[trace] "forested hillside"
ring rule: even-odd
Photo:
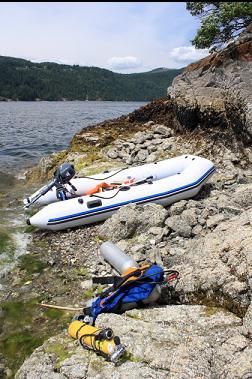
[[[168,87],[171,83],[174,77],[180,73],[182,69],[159,69],[144,73],[132,74],[119,74],[108,70],[95,67],[83,67],[76,65],[72,66],[46,62],[42,63],[35,63],[22,59],[0,56],[0,100],[12,99],[13,100],[111,100],[126,101],[149,101],[164,96]]]

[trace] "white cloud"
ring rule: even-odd
[[[180,46],[182,47],[177,47],[172,49],[169,53],[169,56],[175,60],[175,61],[183,63],[188,63],[196,61],[208,55],[209,53],[207,49],[195,49],[195,47],[191,46]]]
[[[125,70],[133,68],[138,68],[142,66],[142,63],[140,59],[136,57],[132,56],[126,56],[124,57],[112,57],[107,60],[107,64],[108,64],[110,68],[118,70]]]
[[[186,10],[186,3],[180,2],[73,2],[69,2],[11,3],[0,3],[0,39],[1,55],[27,58],[32,57],[32,61],[54,61],[69,64],[78,64],[82,66],[96,66],[124,73],[148,71],[158,67],[178,68],[184,66],[186,62],[167,53],[173,52],[174,48],[181,46],[186,47],[190,45],[190,41],[201,23]],[[138,64],[130,62],[126,65],[119,61],[118,71],[107,64],[108,57],[124,59],[128,57],[138,60]]]

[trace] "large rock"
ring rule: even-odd
[[[201,237],[194,239],[188,240],[184,248],[185,253],[181,256],[173,256],[174,267],[180,272],[181,278],[177,288],[181,295],[184,302],[208,303],[209,304],[221,305],[241,315],[245,312],[250,303],[251,284],[250,279],[252,271],[252,258],[251,254],[252,238],[252,228],[249,221],[249,212],[235,217],[231,220],[223,221],[212,231]]]
[[[251,141],[252,133],[252,42],[252,34],[251,28],[234,42],[228,45],[224,50],[214,53],[203,59],[186,67],[182,74],[176,77],[173,82],[171,87],[168,88],[168,93],[173,100],[178,120],[183,127],[193,129],[198,126],[204,125],[210,128],[219,125],[225,128],[234,129],[237,135],[247,141]]]
[[[239,206],[243,208],[247,208],[252,207],[252,184],[248,184],[250,185],[240,185],[233,195],[233,201]]]
[[[190,225],[184,220],[179,216],[175,215],[175,216],[170,217],[166,220],[165,224],[174,231],[178,233],[178,235],[182,236],[183,237],[187,237],[187,238],[191,236],[192,229]]]
[[[114,242],[124,239],[133,237],[137,233],[139,234],[147,232],[152,226],[163,226],[165,219],[167,216],[167,212],[161,205],[151,204],[141,205],[132,204],[124,206],[117,211],[112,217],[107,220],[100,226],[99,230],[99,234],[102,238],[110,240]]]
[[[16,379],[41,378],[63,379],[100,378],[116,379],[123,378],[147,378],[176,379],[188,378],[196,379],[217,378],[242,379],[252,368],[252,352],[250,340],[240,333],[241,320],[232,314],[217,308],[211,308],[203,306],[164,306],[152,308],[128,311],[124,315],[104,314],[98,317],[96,325],[102,327],[111,327],[116,335],[120,336],[122,344],[126,344],[126,353],[123,364],[117,365],[105,361],[103,357],[99,357],[93,352],[89,352],[76,345],[67,335],[62,335],[49,339],[28,358],[16,375]]]
[[[154,133],[159,134],[165,137],[169,137],[173,135],[173,133],[172,129],[167,127],[164,125],[154,125],[152,128]]]
[[[246,314],[243,320],[243,325],[244,329],[243,330],[245,335],[249,336],[251,339],[252,341],[252,302],[247,310]]]

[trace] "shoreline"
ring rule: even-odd
[[[190,243],[201,243],[214,229],[233,218],[239,224],[239,216],[243,211],[230,210],[230,194],[234,188],[238,188],[237,175],[240,171],[240,165],[244,166],[243,182],[250,184],[252,180],[245,168],[244,151],[235,161],[231,151],[223,147],[221,139],[210,145],[211,136],[193,132],[182,133],[174,128],[172,135],[158,134],[156,130],[167,133],[168,127],[150,120],[146,121],[142,114],[157,114],[162,108],[166,109],[167,98],[148,105],[126,116],[122,116],[117,119],[106,121],[84,129],[74,136],[68,150],[46,158],[38,166],[27,173],[28,185],[38,178],[45,180],[60,163],[66,160],[77,164],[79,175],[96,171],[100,173],[102,167],[110,169],[125,164],[128,154],[124,155],[124,144],[131,144],[137,147],[145,143],[146,130],[154,136],[151,141],[160,140],[160,146],[154,153],[153,159],[164,159],[164,151],[167,157],[186,152],[208,155],[218,167],[218,171],[198,199],[179,202],[168,209],[176,209],[183,204],[182,213],[190,213],[193,221],[196,215],[198,221],[200,213],[207,210],[205,224],[197,223],[189,229],[194,230],[189,238],[181,236],[179,231],[173,231],[174,225],[158,227],[154,232],[149,224],[145,232],[147,239],[142,239],[142,233],[136,232],[134,236],[123,238],[115,242],[136,259],[148,256],[158,260],[169,267],[179,268],[179,261],[173,260],[180,251],[191,249]],[[41,309],[38,304],[42,301],[67,306],[83,306],[85,301],[95,296],[97,288],[92,286],[91,275],[111,275],[111,269],[100,260],[99,247],[102,242],[112,237],[114,233],[110,227],[112,219],[99,224],[55,233],[30,229],[31,239],[27,247],[27,251],[14,270],[15,281],[11,281],[12,273],[5,283],[10,287],[4,303],[4,319],[12,317],[16,310],[26,308],[24,327],[16,325],[18,338],[24,338],[25,325],[29,324],[29,339],[23,342],[23,349],[16,367],[11,362],[5,365],[15,372],[25,358],[38,346],[51,335],[62,331],[70,321],[72,314],[60,311]],[[227,295],[220,295],[217,288],[213,297],[208,298],[195,291],[191,294],[183,292],[188,285],[187,280],[191,280],[190,275],[181,286],[176,296],[181,298],[182,303],[186,306],[197,305],[211,307],[223,307],[234,312],[241,317],[245,314],[246,302],[241,307],[237,302],[229,299]],[[215,202],[227,212],[228,218],[211,215],[211,209],[217,206]],[[42,335],[38,337],[36,329],[38,318],[44,325]],[[121,151],[122,155],[118,155],[111,158],[111,151]],[[12,349],[21,348],[13,340]],[[216,151],[222,149],[222,155],[217,156]],[[168,145],[168,150],[163,150],[163,144]],[[104,227],[110,234],[103,235]],[[226,196],[220,195],[225,187]],[[131,211],[137,213],[140,206]],[[154,218],[146,215],[146,219]],[[140,117],[144,122],[137,121]],[[127,222],[131,222],[130,215]],[[210,222],[212,216],[215,220]],[[166,299],[163,304],[168,304]],[[150,147],[155,146],[151,142]],[[66,334],[64,338],[68,341]]]
[[[36,102],[109,102],[113,103],[117,102],[128,103],[135,103],[133,102],[140,103],[148,103],[152,101],[155,101],[155,99],[145,100],[146,101],[140,100],[103,100],[99,99],[95,100],[89,100],[73,99],[75,100],[67,99],[48,100],[38,99],[40,100],[17,100],[11,99],[1,100],[0,98],[0,102],[23,102],[27,103]]]
[[[99,247],[103,241],[111,240],[135,260],[149,259],[165,268],[177,270],[181,275],[176,287],[164,290],[157,304],[149,307],[138,308],[120,315],[104,314],[98,317],[97,323],[113,329],[127,346],[127,352],[120,365],[116,367],[94,353],[85,351],[72,342],[63,327],[63,313],[58,313],[48,322],[45,313],[37,308],[33,319],[29,318],[30,336],[37,337],[30,325],[39,319],[45,326],[43,333],[53,330],[53,336],[38,347],[17,371],[16,379],[24,379],[31,375],[39,377],[45,375],[73,379],[79,377],[111,379],[111,375],[124,378],[157,377],[161,379],[186,377],[219,377],[243,379],[252,373],[252,328],[251,282],[252,270],[251,252],[252,218],[252,142],[251,114],[248,110],[251,103],[251,82],[246,79],[251,71],[251,33],[221,51],[189,66],[174,80],[168,96],[150,103],[126,116],[104,122],[80,131],[73,137],[68,149],[41,161],[38,166],[27,173],[28,183],[37,179],[48,180],[57,166],[67,160],[74,165],[79,176],[97,173],[126,165],[139,165],[184,154],[198,155],[209,158],[218,170],[195,198],[178,202],[166,208],[156,204],[130,205],[121,208],[110,218],[100,224],[58,232],[32,231],[33,239],[22,267],[17,274],[17,281],[8,300],[22,299],[32,303],[35,299],[60,305],[78,306],[95,296],[98,289],[92,286],[91,276],[111,274],[111,268],[100,258]],[[61,333],[56,335],[56,328],[52,321],[58,318],[58,329]]]

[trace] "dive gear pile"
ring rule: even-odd
[[[106,289],[96,298],[90,301],[90,305],[83,309],[83,313],[76,317],[70,325],[68,331],[71,337],[78,339],[83,348],[91,349],[104,356],[111,361],[115,361],[124,353],[124,347],[122,346],[118,337],[114,337],[110,328],[108,333],[106,328],[102,332],[93,326],[98,315],[102,313],[122,313],[127,310],[152,303],[158,300],[161,294],[161,286],[166,286],[175,279],[178,279],[179,273],[174,270],[165,270],[155,263],[145,262],[140,265],[110,241],[102,244],[100,248],[102,254],[104,258],[120,275],[93,278],[93,283],[98,284],[113,284]]]

